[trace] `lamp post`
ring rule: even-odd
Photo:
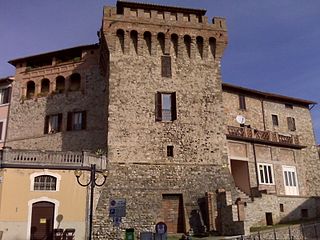
[[[105,184],[108,173],[108,172],[106,169],[102,171],[102,176],[104,177],[103,182],[99,184],[99,183],[96,182],[97,178],[96,177],[97,170],[96,172],[96,164],[91,164],[90,173],[90,180],[88,183],[84,184],[81,183],[79,178],[82,174],[82,172],[79,168],[77,171],[76,169],[74,173],[77,179],[78,184],[84,187],[86,187],[90,185],[90,197],[89,216],[89,238],[87,239],[91,240],[92,238],[92,230],[93,210],[93,204],[94,190],[95,186],[101,187],[101,186]]]

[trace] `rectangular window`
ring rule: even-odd
[[[59,114],[50,115],[46,116],[45,121],[44,133],[46,134],[53,133],[61,132],[62,128],[61,129],[62,123],[62,115],[61,113]]]
[[[173,157],[173,151],[174,147],[172,146],[167,146],[167,156],[169,157]]]
[[[173,121],[177,119],[176,106],[176,93],[165,93],[157,92],[156,95],[156,121]]]
[[[76,112],[70,112],[68,113],[67,126],[67,130],[70,131],[77,130],[81,130],[86,129],[86,112],[84,111],[78,111]]]
[[[244,110],[246,109],[246,105],[245,96],[243,95],[239,95],[239,109]]]
[[[292,109],[293,109],[293,105],[291,104],[285,104],[285,108]]]
[[[0,104],[4,104],[9,103],[9,98],[10,88],[3,88],[1,89],[0,90]]]
[[[4,141],[4,136],[3,131],[4,133],[3,129],[4,125],[5,127],[4,122],[0,122],[0,141]]]
[[[170,78],[172,77],[171,64],[171,56],[167,55],[163,55],[165,56],[161,56],[161,73],[162,77],[166,77]]]
[[[295,119],[292,117],[287,117],[288,130],[291,131],[295,131],[296,130]]]
[[[273,126],[279,126],[278,117],[277,115],[272,115],[272,120]]]
[[[273,177],[273,173],[272,164],[258,164],[259,176],[260,185],[261,184],[274,184]]]

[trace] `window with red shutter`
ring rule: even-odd
[[[156,121],[173,121],[177,119],[176,100],[176,94],[175,92],[171,93],[158,92],[157,94],[156,92],[156,110],[155,108],[156,116]]]

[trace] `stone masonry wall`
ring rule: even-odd
[[[103,190],[96,209],[95,230],[111,234],[115,232],[106,211],[111,197],[126,198],[128,203],[128,214],[120,228],[133,227],[139,231],[153,229],[156,222],[161,220],[161,203],[163,194],[171,193],[183,194],[184,213],[187,226],[192,224],[191,212],[199,212],[198,200],[208,191],[215,192],[217,188],[226,188],[230,190],[234,185],[226,166],[227,162],[226,141],[224,133],[224,116],[222,102],[220,63],[223,50],[226,44],[226,33],[223,21],[214,24],[190,22],[169,20],[170,13],[165,12],[164,19],[154,17],[152,9],[150,19],[140,15],[141,11],[136,15],[124,11],[124,15],[116,14],[115,8],[105,8],[103,27],[103,32],[110,55],[109,67],[108,144],[108,158],[113,174],[109,177],[108,186]],[[155,96],[157,92],[176,92],[177,121],[155,121]],[[161,77],[161,59],[163,55],[171,56],[172,77]],[[167,157],[167,146],[174,146],[174,157]],[[203,51],[199,50],[196,39],[200,35],[203,39]],[[214,53],[209,45],[210,37],[217,39]],[[191,42],[189,56],[186,46],[185,35],[190,36]],[[172,42],[172,35],[177,35],[177,46]],[[151,37],[150,42],[144,38],[149,32]],[[164,35],[163,42],[158,38]]]
[[[105,149],[106,137],[106,126],[105,101],[106,87],[105,80],[100,75],[98,62],[99,50],[95,48],[82,52],[83,57],[81,61],[64,63],[52,66],[46,66],[27,71],[25,67],[17,67],[16,77],[13,83],[12,103],[10,110],[7,141],[6,145],[16,149],[29,149],[65,151],[75,151]],[[57,76],[63,76],[66,80],[66,85],[69,77],[73,73],[79,73],[81,76],[81,90],[72,92],[55,93],[55,80]],[[78,131],[67,131],[67,113],[73,111],[86,111],[86,129]],[[44,134],[45,117],[48,115],[62,113],[62,131],[52,134]],[[34,98],[30,99],[25,99],[26,83],[31,80],[36,83],[36,94]],[[40,95],[40,83],[42,78],[46,78],[50,80],[50,91],[47,96]]]
[[[263,111],[262,106],[261,99],[250,96],[246,96],[246,110],[240,110],[238,96],[237,92],[233,92],[223,91],[223,97],[227,119],[226,120],[227,125],[232,126],[239,126],[235,119],[237,115],[243,115],[246,119],[246,125],[249,125],[253,128],[263,131],[270,131],[277,132],[281,134],[291,134],[299,137],[300,146],[301,145],[306,147],[299,150],[281,147],[272,147],[271,154],[273,161],[269,162],[265,154],[260,161],[266,162],[281,166],[284,165],[295,166],[297,172],[300,190],[302,195],[319,195],[317,188],[315,183],[320,181],[318,174],[319,158],[317,154],[311,116],[308,108],[300,105],[294,104],[292,109],[285,106],[287,102],[283,102],[268,100],[263,100]],[[295,119],[296,131],[289,131],[287,124],[287,117],[292,117]],[[273,126],[271,115],[278,115],[279,126]],[[283,194],[282,185],[283,187],[283,180],[278,182],[279,186],[278,191],[279,194]],[[280,168],[279,171],[275,171],[275,175],[283,176]],[[263,119],[263,113],[264,115],[264,122]]]

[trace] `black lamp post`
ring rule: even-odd
[[[82,174],[82,171],[78,169],[74,173],[77,179],[78,184],[84,187],[86,187],[90,185],[90,202],[89,213],[90,211],[89,220],[89,238],[87,239],[91,240],[92,238],[92,229],[93,211],[93,204],[94,190],[95,186],[101,187],[101,186],[105,184],[108,173],[108,171],[107,170],[103,170],[101,174],[102,174],[104,178],[102,183],[100,183],[100,184],[95,181],[97,180],[96,175],[97,171],[96,170],[96,164],[91,164],[90,173],[90,180],[88,183],[84,184],[81,183],[79,179]]]

